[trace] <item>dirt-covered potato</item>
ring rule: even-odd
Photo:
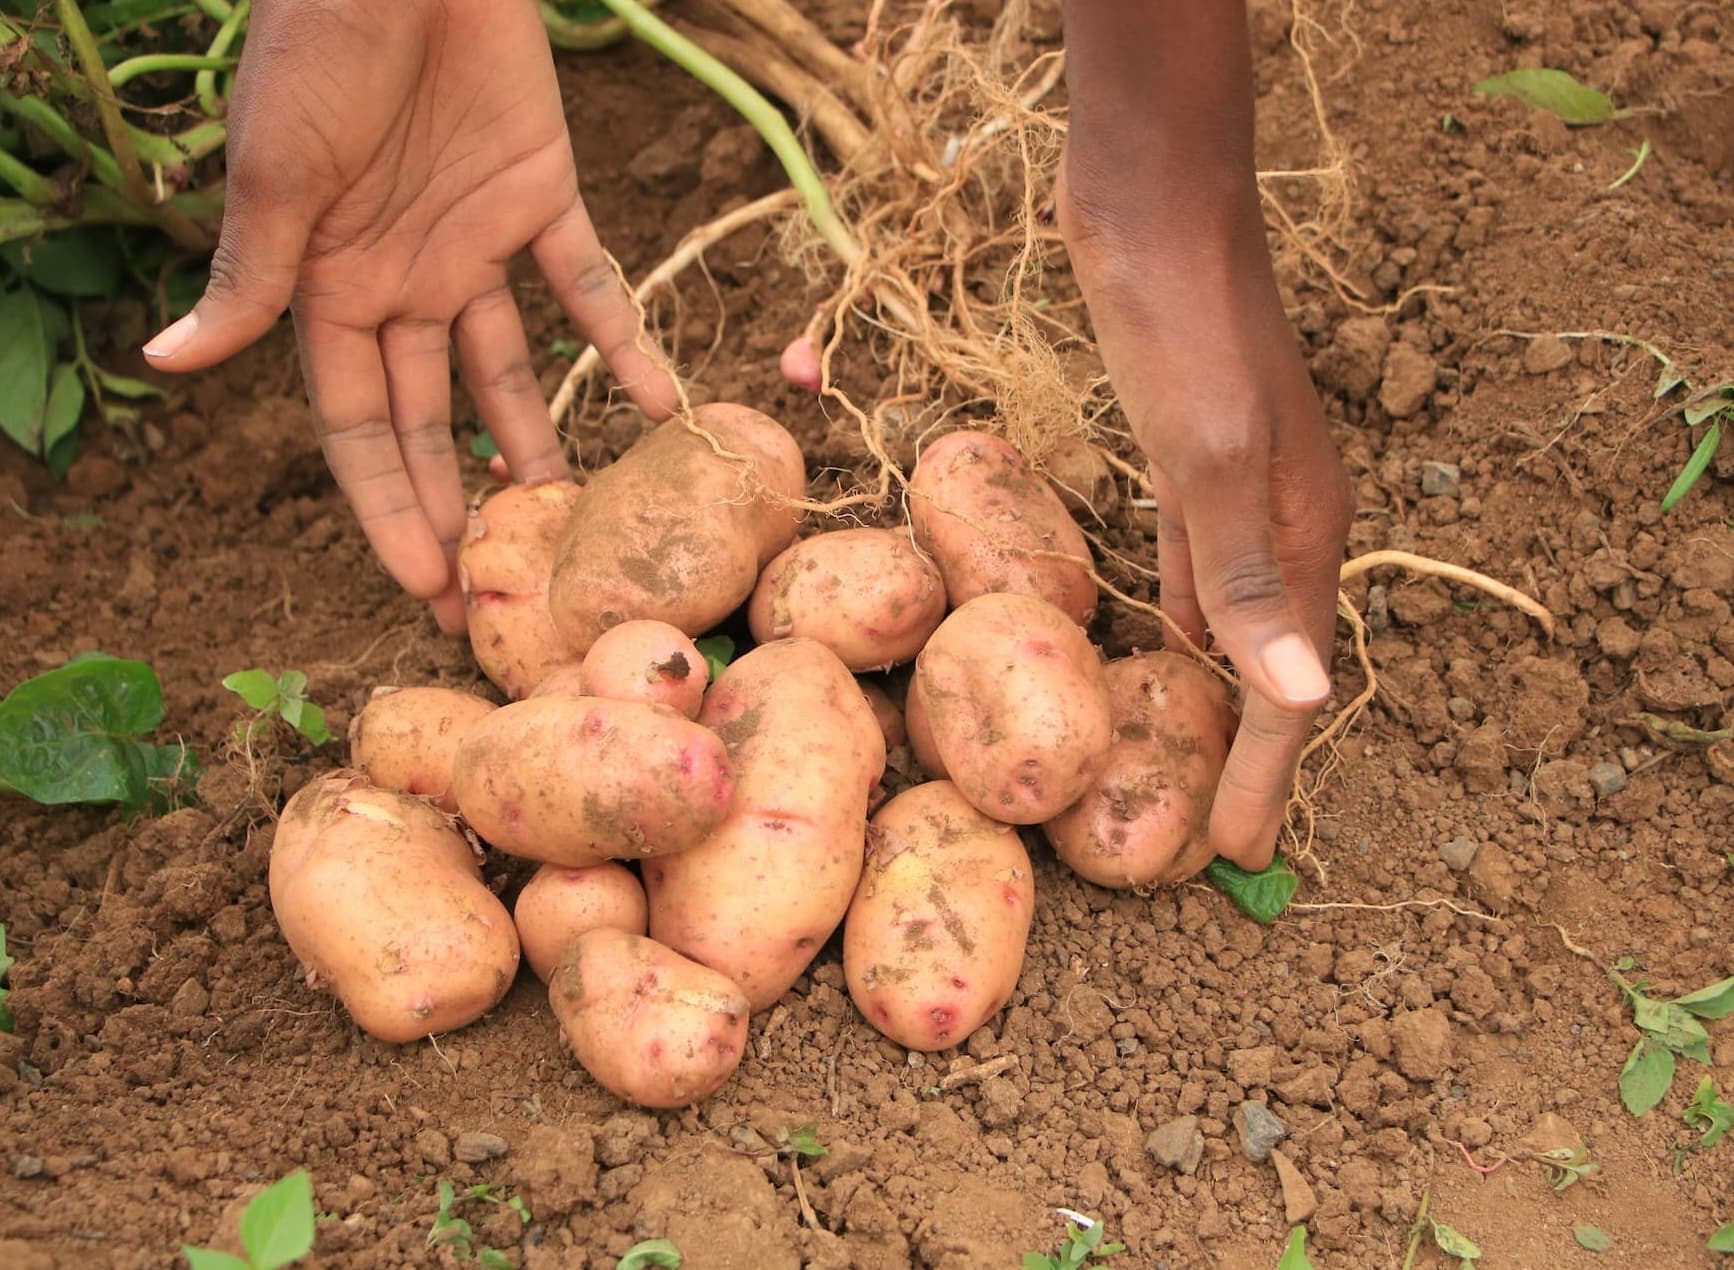
[[[466,605],[470,643],[478,664],[486,676],[514,700],[525,696],[555,667],[578,660],[579,652],[567,645],[557,630],[547,601],[555,552],[582,491],[572,480],[510,485],[473,507],[458,556],[458,574]]]
[[[601,634],[582,660],[582,680],[586,695],[626,701],[642,701],[666,705],[693,719],[698,715],[708,680],[707,663],[691,639],[679,629],[660,621],[632,620],[613,627]]]
[[[542,982],[547,983],[570,943],[588,930],[604,927],[642,936],[646,932],[647,912],[644,891],[636,875],[623,865],[610,861],[580,869],[543,864],[520,892],[512,910],[524,959]]]
[[[1088,624],[1097,606],[1097,589],[1089,569],[1090,554],[1087,541],[1055,491],[1012,445],[999,437],[976,431],[956,431],[940,438],[922,451],[909,485],[911,522],[918,544],[933,556],[943,576],[951,605],[956,608],[985,593],[1005,592],[1033,596],[1054,605],[1080,627]]]
[[[1082,798],[1043,827],[1058,856],[1081,876],[1100,885],[1121,888],[1182,881],[1201,871],[1212,858],[1208,830],[1212,803],[1228,751],[1231,732],[1231,709],[1224,683],[1195,661],[1175,652],[1139,654],[1107,663],[1105,670],[1116,736],[1101,774]]]
[[[882,669],[913,659],[946,613],[946,589],[936,566],[915,547],[908,529],[853,528],[824,533],[803,539],[777,556],[766,566],[751,597],[747,614],[752,634],[759,643],[794,636],[812,638],[828,647],[853,671]]]
[[[844,916],[859,877],[863,855],[868,801],[884,771],[885,749],[880,728],[853,677],[832,652],[812,640],[788,639],[759,646],[729,666],[713,685],[699,719],[727,743],[736,778],[734,802],[721,826],[699,846],[643,862],[652,937],[725,975],[742,988],[756,1012],[774,1004],[809,964]]]
[[[745,1048],[750,1010],[746,997],[725,976],[696,963],[647,938],[608,928],[595,928],[573,940],[550,978],[549,999],[565,1040],[581,1065],[606,1089],[627,1101],[650,1108],[674,1108],[692,1105],[720,1089],[739,1064]]]
[[[352,766],[378,787],[431,798],[445,812],[456,813],[457,807],[451,792],[453,761],[465,731],[497,708],[492,702],[460,690],[431,686],[376,688],[366,706],[352,719],[348,733]]]
[[[944,764],[937,750],[921,689],[919,676],[910,680],[905,702],[904,721],[912,755],[930,779],[939,780],[949,779]]]
[[[936,1051],[960,1044],[1004,1006],[1018,982],[1033,914],[1034,885],[1030,862],[1016,830],[976,812],[950,782],[936,781],[914,787],[890,800],[872,819],[865,870],[844,924],[844,972],[850,995],[863,1016],[884,1035],[909,1049]]]
[[[546,675],[528,695],[532,697],[564,696],[571,697],[590,695],[585,691],[582,663],[573,663],[556,668]]]
[[[696,638],[748,600],[763,566],[792,542],[799,514],[776,498],[802,498],[806,487],[804,461],[795,440],[773,419],[741,405],[711,404],[694,409],[691,422],[735,458],[719,454],[710,441],[678,417],[658,426],[590,480],[572,514],[554,563],[550,600],[554,621],[566,643],[579,654],[587,652],[605,630],[635,618],[661,620]]]
[[[1052,818],[1082,796],[1103,769],[1113,735],[1107,689],[1098,653],[1078,626],[1051,605],[1030,596],[994,593],[973,599],[949,615],[918,658],[913,689],[938,764],[973,806],[994,819],[1015,824],[1039,824]]]
[[[269,889],[274,917],[287,943],[305,967],[310,986],[330,988],[362,1030],[383,1041],[399,1043],[461,1027],[480,1017],[503,997],[518,971],[520,948],[510,914],[481,880],[477,854],[447,816],[422,799],[374,787],[354,771],[341,771],[309,781],[285,805],[273,839],[269,867]]]
[[[1122,500],[1115,472],[1100,448],[1080,437],[1069,437],[1058,440],[1041,460],[1041,472],[1053,486],[1067,510],[1087,523],[1106,521],[1119,511]]]
[[[878,723],[888,751],[909,745],[909,738],[903,713],[888,691],[878,683],[865,679],[857,679],[858,683]]]
[[[735,782],[733,766],[718,735],[665,706],[560,695],[535,696],[501,708],[469,730],[455,760],[453,791],[464,819],[488,843],[509,854],[570,867],[585,867],[609,858],[632,859],[685,850],[704,840],[720,823],[730,804]]]

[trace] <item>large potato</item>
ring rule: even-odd
[[[775,1003],[802,973],[844,916],[862,867],[868,799],[884,771],[885,747],[878,723],[853,677],[832,652],[812,640],[790,639],[759,646],[731,665],[714,683],[699,718],[727,743],[736,775],[735,800],[721,826],[698,847],[643,862],[652,938],[722,973],[741,987],[757,1012]]]
[[[983,432],[959,431],[945,435],[922,451],[910,482],[910,518],[918,544],[935,558],[954,609],[986,593],[1005,592],[1034,596],[1054,605],[1080,626],[1088,624],[1097,606],[1097,589],[1089,568],[1089,543],[1053,488],[1037,474],[1019,451],[1001,438]]]
[[[313,780],[288,800],[277,826],[269,862],[269,889],[274,915],[287,943],[306,968],[309,985],[329,987],[361,1028],[380,1040],[397,1043],[465,1026],[499,1002],[516,976],[521,951],[510,914],[481,880],[477,854],[449,818],[421,799],[373,787],[355,772],[342,771]]]
[[[550,980],[549,1000],[564,1037],[579,1063],[604,1087],[623,1099],[650,1108],[673,1108],[691,1105],[715,1092],[736,1069],[744,1052],[750,1011],[746,997],[725,976],[693,962],[647,938],[608,928],[595,928],[571,942]]]
[[[512,699],[524,698],[553,668],[578,660],[579,651],[567,646],[557,630],[547,601],[555,552],[582,491],[572,480],[507,486],[473,508],[458,556],[458,574],[466,605],[470,641],[476,660],[486,676]]]
[[[572,941],[587,931],[604,927],[644,936],[647,922],[646,898],[641,884],[633,871],[613,861],[576,869],[544,863],[519,893],[512,911],[524,958],[538,977],[546,984]]]
[[[1033,914],[1034,885],[1030,862],[1016,830],[976,812],[950,782],[934,781],[904,791],[879,810],[871,824],[866,867],[844,924],[844,973],[851,996],[863,1016],[884,1035],[912,1050],[934,1051],[959,1045],[1006,1004],[1019,978]]]
[[[571,517],[554,563],[550,600],[554,621],[568,645],[581,655],[610,627],[639,618],[662,620],[696,638],[748,600],[763,565],[791,543],[799,514],[777,498],[800,499],[806,488],[804,462],[794,439],[774,420],[740,405],[712,404],[694,409],[692,422],[738,458],[722,458],[707,440],[677,417],[657,427],[589,481]]]
[[[852,671],[882,669],[913,659],[946,613],[946,589],[937,569],[915,546],[907,529],[855,528],[819,534],[800,541],[777,556],[765,568],[749,602],[748,617],[753,637],[761,643],[793,636],[813,638],[831,649]]]
[[[582,661],[583,691],[588,695],[617,700],[642,701],[666,705],[693,719],[698,715],[708,680],[707,664],[688,635],[664,622],[634,619],[608,629],[593,644]]]
[[[703,840],[721,821],[733,795],[734,771],[722,741],[711,731],[663,706],[579,696],[534,696],[501,708],[469,730],[455,760],[453,790],[463,818],[488,843],[515,856],[581,868],[608,858],[638,858],[687,849]]]
[[[1211,807],[1229,748],[1231,711],[1223,682],[1189,657],[1161,651],[1111,661],[1104,667],[1116,737],[1101,775],[1078,802],[1044,825],[1044,832],[1060,858],[1082,877],[1104,886],[1124,888],[1183,881],[1201,871],[1213,857],[1208,832]]]
[[[1038,824],[1049,820],[1082,796],[1102,771],[1113,736],[1107,687],[1098,655],[1080,628],[1050,604],[1024,595],[989,594],[970,601],[947,617],[917,660],[912,699],[919,693],[919,713],[938,764],[972,805],[991,818],[1013,824]],[[913,740],[921,737],[915,708],[909,718]]]
[[[431,686],[376,688],[367,705],[352,719],[348,734],[352,765],[376,786],[431,798],[444,812],[455,813],[458,807],[451,793],[453,763],[459,745],[467,729],[498,708],[490,701],[460,690]]]

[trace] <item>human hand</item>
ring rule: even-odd
[[[539,386],[507,274],[510,259],[526,245],[567,313],[646,412],[659,420],[673,411],[677,398],[665,365],[645,341],[629,295],[606,256],[580,198],[566,122],[547,39],[533,0],[408,0],[389,6],[362,0],[256,0],[230,110],[227,206],[208,288],[196,309],[147,343],[145,353],[160,370],[193,371],[219,362],[257,340],[292,306],[305,381],[326,459],[384,566],[407,591],[430,602],[443,629],[462,631],[465,617],[454,564],[467,513],[451,431],[450,349],[454,340],[463,381],[517,480],[565,477],[569,470]]]

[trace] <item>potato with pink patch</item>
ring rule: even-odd
[[[611,861],[577,869],[544,863],[519,893],[512,911],[523,956],[539,979],[546,983],[573,940],[590,930],[604,927],[642,936],[646,932],[647,912],[644,890],[634,872],[622,865]]]
[[[730,806],[735,772],[722,741],[712,731],[664,706],[580,696],[536,696],[502,707],[467,732],[454,763],[453,791],[463,818],[488,843],[509,854],[570,867],[585,867],[609,859],[635,859],[686,850],[704,840],[719,824]]]
[[[608,928],[596,928],[573,940],[549,980],[549,1001],[571,1053],[599,1084],[622,1099],[649,1108],[679,1108],[697,1103],[721,1087],[738,1066],[745,1049],[750,1008],[741,990],[724,976],[644,937]]]
[[[457,807],[451,792],[453,766],[457,750],[467,730],[498,708],[494,703],[461,690],[431,686],[375,688],[367,705],[352,719],[348,733],[352,765],[378,787],[430,798],[444,811],[455,814]]]
[[[577,661],[580,655],[558,633],[548,600],[554,558],[566,526],[583,491],[573,481],[552,481],[508,486],[472,508],[457,560],[473,653],[484,674],[513,700],[526,696],[555,667]]]
[[[872,819],[865,870],[844,922],[844,974],[856,1008],[878,1031],[906,1048],[930,1052],[961,1045],[1008,1002],[1020,975],[1033,914],[1034,885],[1030,862],[1016,829],[981,815],[950,782],[936,781],[913,787],[889,801]]]
[[[276,827],[269,863],[269,893],[278,928],[305,968],[310,985],[330,988],[360,1028],[381,1041],[399,1043],[461,1027],[480,1017],[503,997],[517,974],[521,949],[510,914],[481,880],[478,855],[448,817],[422,799],[374,787],[354,771],[341,771],[312,780],[289,800]]]
[[[1105,666],[1116,736],[1101,774],[1081,799],[1044,825],[1044,833],[1062,861],[1090,882],[1121,889],[1180,882],[1200,872],[1214,856],[1209,843],[1210,812],[1229,748],[1233,715],[1224,683],[1196,661],[1179,653],[1157,652],[1114,660]]]
[[[603,632],[583,658],[581,673],[584,694],[614,700],[647,702],[669,706],[691,719],[697,718],[709,677],[705,660],[691,639],[680,630],[664,622],[643,619],[624,622]]]

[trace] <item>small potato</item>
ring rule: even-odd
[[[697,719],[709,676],[704,658],[691,639],[675,627],[660,621],[632,620],[613,627],[600,635],[583,659],[582,671],[585,694],[614,700],[637,701],[667,705],[690,719]]]
[[[285,940],[306,968],[309,985],[329,987],[362,1030],[380,1040],[396,1044],[461,1027],[480,1017],[503,997],[517,974],[521,948],[509,913],[481,880],[477,855],[449,818],[421,799],[373,787],[356,772],[341,771],[309,781],[285,805],[273,840],[269,866],[269,888],[273,912]]]
[[[909,739],[903,713],[887,691],[876,682],[858,678],[857,682],[878,723],[888,751],[908,745]]]
[[[707,439],[678,417],[658,426],[588,482],[570,520],[554,563],[550,599],[554,620],[565,642],[580,655],[588,651],[605,630],[631,619],[657,619],[695,637],[714,627],[749,598],[763,566],[793,541],[800,515],[776,498],[799,499],[806,491],[804,461],[795,440],[774,420],[746,407],[718,403],[695,408],[691,422],[739,458],[722,458]]]
[[[531,697],[564,696],[573,697],[589,695],[584,688],[583,668],[581,662],[558,667],[545,676],[527,696]]]
[[[484,674],[512,699],[523,698],[555,667],[578,660],[579,654],[560,637],[547,601],[555,552],[582,492],[575,482],[565,480],[507,486],[473,508],[458,555],[458,574],[466,606],[472,650]]]
[[[1066,437],[1056,442],[1041,461],[1041,471],[1055,489],[1067,510],[1075,516],[1088,522],[1107,520],[1119,510],[1122,499],[1114,470],[1099,447],[1079,437]]]
[[[572,941],[550,980],[549,999],[565,1040],[578,1061],[600,1085],[624,1100],[649,1108],[685,1108],[709,1096],[725,1083],[744,1055],[750,1009],[745,995],[723,975],[696,963],[647,938],[612,929],[596,928]]]
[[[734,770],[722,741],[713,732],[661,705],[551,695],[533,697],[501,708],[468,732],[455,760],[453,790],[463,817],[481,837],[504,853],[577,868],[612,858],[638,858],[685,850],[704,840],[721,822],[734,792]]]
[[[748,620],[754,639],[762,643],[792,636],[813,638],[832,650],[852,672],[881,669],[913,659],[946,614],[946,590],[936,566],[915,548],[907,529],[856,528],[833,531],[806,538],[781,553],[766,566],[749,601]]]
[[[1016,830],[980,815],[948,781],[919,785],[893,798],[875,815],[869,832],[867,864],[844,925],[844,972],[851,998],[864,1017],[880,1032],[905,1048],[930,1052],[961,1045],[1007,1003],[1021,972],[1035,902],[1031,864]]]
[[[944,764],[937,751],[918,677],[911,680],[906,698],[904,720],[908,735],[911,752],[920,766],[932,780],[949,780]]]
[[[377,787],[431,798],[444,812],[455,813],[458,807],[451,793],[452,768],[457,749],[467,729],[498,708],[492,702],[463,691],[439,687],[376,687],[367,705],[352,720],[348,734],[352,765]]]
[[[579,869],[543,864],[520,892],[512,911],[524,958],[540,980],[547,983],[571,942],[586,931],[604,927],[642,936],[646,932],[647,916],[646,901],[642,886],[631,870],[611,861]]]
[[[960,431],[947,434],[923,450],[909,485],[911,522],[918,544],[935,558],[954,609],[985,593],[1004,592],[1033,596],[1054,605],[1080,626],[1087,626],[1097,606],[1097,590],[1088,566],[1091,558],[1087,541],[1055,491],[1011,444],[986,432]],[[1061,553],[1074,561],[1030,553]]]
[[[1103,769],[1113,736],[1108,695],[1100,660],[1082,630],[1053,606],[1029,596],[994,593],[969,601],[946,619],[917,659],[914,686],[938,762],[966,799],[986,816],[1011,824],[1040,824],[1054,817],[1086,792]]]
[[[1208,834],[1210,811],[1229,748],[1231,711],[1225,685],[1200,664],[1179,653],[1158,652],[1114,660],[1104,667],[1116,733],[1104,770],[1082,798],[1043,827],[1059,858],[1085,879],[1103,886],[1121,888],[1181,882],[1202,870],[1213,857]]]

